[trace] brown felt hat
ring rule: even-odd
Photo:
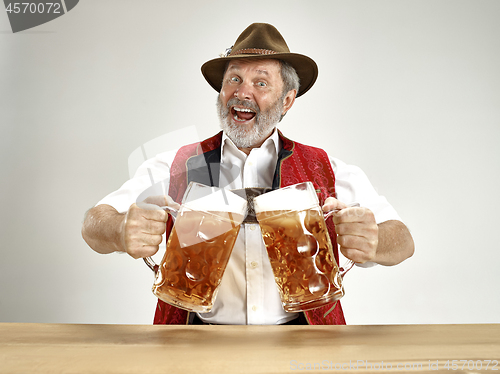
[[[224,71],[227,63],[233,59],[260,59],[265,58],[282,60],[288,62],[291,66],[295,68],[300,80],[300,88],[297,97],[301,96],[311,88],[315,82],[318,74],[318,69],[316,63],[310,58],[302,54],[291,53],[283,37],[275,27],[269,24],[263,23],[254,23],[244,30],[235,42],[234,46],[227,50],[226,54],[219,58],[213,59],[203,64],[201,68],[202,73],[210,85],[219,93],[221,89]]]

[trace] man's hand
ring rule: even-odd
[[[124,217],[120,235],[121,234],[123,250],[136,259],[154,255],[158,250],[162,240],[162,236],[165,232],[166,228],[165,224],[168,218],[168,213],[159,207],[162,206],[175,204],[171,198],[167,196],[156,196],[149,197],[141,203],[131,205]]]
[[[364,263],[368,261],[375,261],[379,239],[379,229],[372,211],[366,208],[360,207],[348,207],[343,203],[332,197],[329,197],[322,208],[325,212],[333,210],[338,210],[332,217],[337,235],[337,241],[340,246],[340,250],[345,257],[352,260],[357,263]]]
[[[350,207],[332,197],[327,198],[323,207],[323,211],[339,210],[332,217],[338,237],[337,241],[344,256],[358,263],[363,263],[369,261],[388,266],[397,264],[412,256],[414,252],[414,244],[413,239],[408,229],[405,224],[397,220],[391,220],[383,222],[377,225],[372,211],[366,208]]]
[[[104,204],[96,206],[87,212],[82,229],[82,236],[91,248],[100,253],[125,252],[134,258],[138,258],[151,256],[157,252],[166,228],[165,224],[169,215],[160,207],[167,205],[178,209],[179,205],[168,196],[156,196],[148,198],[140,203],[132,204],[126,213],[119,213],[113,207]]]

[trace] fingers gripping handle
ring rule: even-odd
[[[155,274],[155,277],[159,269],[159,265],[156,264],[152,258],[153,257],[145,257],[143,259],[146,264]],[[162,209],[166,210],[170,214],[174,221],[178,212],[176,209],[169,206],[163,206],[159,208]]]
[[[343,266],[339,268],[339,273],[342,277],[354,266],[355,262],[349,259],[347,259]],[[332,216],[335,213],[341,210],[342,209],[335,209],[324,214],[324,219],[326,220]],[[358,203],[352,203],[347,205],[349,206],[347,207],[358,207],[361,205]]]

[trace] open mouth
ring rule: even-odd
[[[254,118],[256,114],[256,112],[251,109],[242,107],[234,107],[234,105],[231,109],[231,113],[234,120],[238,122],[243,122],[248,121]]]

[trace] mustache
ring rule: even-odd
[[[250,101],[246,100],[242,101],[235,97],[234,97],[227,102],[227,111],[229,111],[231,107],[236,105],[243,106],[252,110],[258,115],[260,114],[260,108],[254,103]]]

